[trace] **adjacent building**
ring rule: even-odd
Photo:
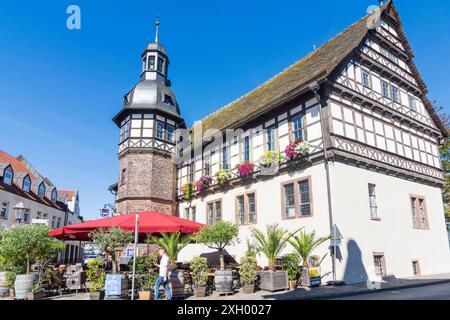
[[[180,151],[175,144],[181,140],[173,132],[186,128],[167,77],[169,60],[166,49],[156,39],[143,51],[141,80],[125,97],[124,107],[114,119],[120,130],[119,154],[120,176],[117,186],[117,214],[146,210],[162,211],[209,225],[224,220],[236,223],[240,228],[240,243],[227,251],[237,259],[245,253],[252,228],[265,229],[267,225],[277,224],[291,231],[302,228],[327,237],[336,225],[344,238],[335,253],[329,247],[329,243],[322,245],[317,254],[326,257],[322,265],[324,275],[335,270],[338,280],[357,282],[387,276],[402,277],[450,272],[450,257],[441,190],[445,179],[438,148],[448,132],[427,96],[428,90],[414,62],[414,53],[403,30],[402,23],[393,1],[389,1],[311,53],[254,90],[207,117],[189,129],[194,136],[191,146]],[[209,250],[203,246],[191,245],[181,253],[180,260],[187,260]],[[174,163],[170,157],[175,152],[184,159],[182,163]],[[243,164],[251,164],[250,174],[241,170]],[[230,137],[226,132],[230,129],[237,133]],[[263,265],[267,262],[261,257],[259,263]]]
[[[82,222],[79,207],[79,195],[78,191],[70,191],[58,190],[54,184],[47,178],[43,176],[22,156],[14,157],[1,150],[0,152],[0,228],[10,228],[18,225],[29,224],[44,224],[54,229],[68,225]],[[68,263],[78,261],[81,254],[81,246],[79,242],[68,242],[66,248],[66,252],[59,255],[59,261]]]

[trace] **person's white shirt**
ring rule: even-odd
[[[161,258],[159,266],[159,276],[164,277],[168,277],[169,269],[169,258],[165,253]],[[165,266],[166,272],[165,274],[163,270]]]

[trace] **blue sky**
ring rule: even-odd
[[[98,209],[114,200],[106,188],[117,180],[118,172],[117,148],[118,130],[110,119],[121,109],[124,94],[138,81],[141,66],[140,55],[146,44],[154,39],[154,17],[159,12],[161,24],[160,42],[167,47],[171,61],[170,78],[183,114],[188,124],[203,117],[244,94],[290,65],[340,32],[365,14],[368,6],[379,3],[374,0],[307,1],[192,1],[159,1],[139,0],[117,1],[95,0],[42,0],[38,1],[1,1],[0,9],[0,148],[15,156],[23,153],[41,173],[49,177],[58,188],[80,189],[82,214],[89,219],[99,218]],[[416,55],[415,61],[430,89],[430,98],[443,106],[450,106],[449,74],[450,40],[450,1],[427,1],[395,0],[403,20],[405,29]],[[66,28],[66,8],[72,4],[80,5],[82,17],[82,30],[70,31]]]

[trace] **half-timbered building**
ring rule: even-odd
[[[230,255],[239,258],[246,250],[252,228],[265,229],[267,225],[277,224],[290,231],[304,228],[321,236],[328,236],[335,224],[343,236],[342,244],[336,252],[330,252],[329,243],[322,245],[317,254],[322,255],[329,253],[322,265],[322,273],[328,273],[335,269],[338,279],[356,283],[381,276],[409,277],[418,274],[436,274],[450,271],[450,256],[441,193],[444,177],[438,147],[448,132],[427,97],[428,90],[414,63],[414,53],[403,31],[401,19],[392,1],[388,1],[313,52],[257,88],[192,126],[191,133],[195,135],[201,127],[200,153],[194,147],[184,153],[183,163],[175,165],[168,156],[175,142],[167,137],[169,124],[179,129],[184,126],[174,96],[170,94],[173,107],[153,101],[139,86],[127,96],[124,108],[115,120],[122,130],[119,157],[121,161],[121,176],[118,186],[118,213],[126,213],[136,209],[136,201],[143,210],[155,209],[154,203],[174,204],[166,212],[207,224],[224,220],[236,223],[240,228],[240,244],[227,248]],[[151,120],[148,141],[141,135],[145,130],[139,125],[139,133],[133,134],[134,125],[124,130],[125,123],[146,115]],[[208,251],[201,245],[190,245],[180,256],[181,261]],[[164,161],[164,170],[172,172],[162,178],[153,159],[156,155]],[[143,95],[139,99],[148,101],[138,115],[133,95]],[[147,50],[144,54],[144,84],[148,59]],[[162,99],[163,95],[156,86],[151,93]],[[161,78],[167,83],[164,73],[156,71],[156,81]],[[158,136],[158,126],[164,126],[163,135]],[[226,135],[227,130],[236,130],[233,136]],[[168,186],[174,189],[164,191],[164,197],[158,196]],[[260,265],[267,262],[260,256]]]

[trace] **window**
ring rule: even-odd
[[[174,135],[175,127],[170,125],[167,125],[167,141],[172,142],[174,142]]]
[[[163,103],[170,105],[172,105],[173,107],[174,103],[172,97],[166,94],[164,94],[164,98]]]
[[[31,180],[29,176],[28,175],[23,179],[23,183],[22,190],[25,192],[29,192],[31,187]]]
[[[292,119],[292,135],[293,141],[303,138],[303,126],[302,115],[300,114],[295,116]]]
[[[52,216],[51,227],[53,229],[57,228],[56,227],[56,216]]]
[[[158,56],[158,60],[157,71],[163,73],[164,73],[164,66],[165,62],[163,58],[159,57]]]
[[[385,82],[383,82],[381,83],[382,89],[382,93],[384,97],[389,98],[390,98],[390,92],[389,88],[390,88],[389,84]]]
[[[283,219],[289,219],[307,217],[312,216],[311,186],[310,177],[302,180],[293,182],[287,183],[282,186],[283,206]]]
[[[42,212],[41,211],[37,211],[36,215],[36,219],[42,219]]]
[[[374,256],[374,260],[375,274],[378,276],[382,276],[382,277],[387,275],[385,257],[383,253],[374,253],[373,258]]]
[[[51,200],[54,204],[57,200],[57,192],[55,188],[52,192],[51,196]]]
[[[385,48],[380,46],[380,51],[382,55],[388,58],[390,58],[390,54],[388,50]]]
[[[39,185],[38,191],[38,195],[40,198],[44,198],[46,190],[45,185],[43,182]]]
[[[362,74],[362,82],[365,87],[370,88],[371,88],[371,83],[370,74],[367,72],[363,71]]]
[[[13,171],[10,165],[4,169],[3,180],[3,182],[8,185],[10,185],[12,184],[13,176]]]
[[[389,56],[392,61],[397,64],[399,63],[397,56],[392,53],[389,53]]]
[[[266,140],[267,138],[266,145],[267,151],[275,151],[275,129],[271,128],[267,128],[269,129],[266,129]]]
[[[429,229],[428,220],[426,209],[425,199],[420,197],[415,196],[411,196],[411,206],[413,221],[414,228],[419,229]]]
[[[61,227],[61,219],[62,221],[61,217],[58,217],[57,219],[57,223],[56,227],[59,228]]]
[[[413,275],[416,276],[420,276],[421,274],[420,264],[418,260],[416,260],[412,262],[413,270]]]
[[[251,137],[248,136],[244,137],[243,146],[243,160],[246,161],[250,161],[251,157],[250,156],[250,138]]]
[[[121,185],[125,185],[126,183],[126,168],[124,168],[123,170],[122,168],[121,177]]]
[[[124,123],[121,128],[120,135],[120,140],[121,142],[129,138],[130,126],[130,121],[129,121],[125,123]]]
[[[31,211],[27,210],[24,212],[23,219],[23,223],[28,224],[30,221],[30,212]]]
[[[43,213],[43,219],[47,219],[48,217],[48,213]]]
[[[210,176],[211,174],[210,165],[211,167],[210,162],[211,161],[210,157],[206,157],[205,159],[204,157],[203,164],[203,175],[206,176]]]
[[[151,70],[155,70],[155,56],[149,56],[148,59],[148,69]]]
[[[376,199],[376,192],[375,194],[376,185],[372,184],[369,184],[368,186],[369,198],[369,202],[371,218],[374,219],[379,219],[378,214],[378,209]]]
[[[159,121],[157,121],[156,136],[159,139],[163,140],[164,138],[164,127],[165,127],[164,123],[163,123]]]
[[[415,97],[409,96],[408,95],[409,105],[410,110],[415,111],[417,110],[416,105],[416,100],[413,98]]]
[[[196,207],[191,207],[191,219],[192,221],[196,221]]]
[[[189,183],[193,183],[194,182],[195,168],[195,163],[193,162],[189,164],[188,169],[188,177]]]
[[[227,170],[229,169],[228,156],[228,151],[227,146],[224,146],[222,149],[222,168],[223,170]]]
[[[8,219],[9,207],[9,202],[2,202],[0,212],[0,219]]]
[[[190,207],[186,208],[185,209],[184,218],[188,220],[195,221],[196,217],[196,207]]]
[[[221,200],[213,202],[207,204],[207,224],[210,225],[221,221],[222,219],[222,213]]]
[[[238,225],[251,225],[256,223],[256,202],[255,193],[247,193],[249,194],[242,195],[237,197],[237,202],[236,219]]]
[[[396,87],[392,86],[392,98],[395,102],[399,103],[401,102],[400,100],[400,96],[399,89]]]

